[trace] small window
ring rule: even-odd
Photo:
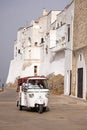
[[[60,26],[62,26],[62,20],[60,23]]]
[[[28,39],[31,44],[31,38],[29,37]]]
[[[44,38],[41,38],[41,43],[44,43]]]
[[[39,43],[35,42],[35,46],[37,46],[37,44]]]
[[[34,66],[34,75],[37,75],[37,66]]]
[[[70,40],[70,24],[68,24],[68,43]]]
[[[80,62],[82,59],[82,55],[80,53]]]
[[[18,54],[20,54],[20,49],[18,49]]]

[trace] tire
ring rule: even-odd
[[[43,111],[43,105],[39,105],[39,111],[37,112],[42,113]]]
[[[19,105],[19,101],[17,101],[17,108]]]
[[[22,107],[23,106],[19,105],[19,110],[22,110]]]
[[[44,106],[43,111],[46,112],[46,107],[45,108]]]

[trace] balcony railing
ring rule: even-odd
[[[66,45],[66,42],[64,41],[59,43],[54,47],[50,48],[51,52],[57,52],[65,49]]]

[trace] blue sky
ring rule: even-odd
[[[8,73],[10,62],[13,58],[14,51],[13,53],[14,45],[14,40],[16,40],[17,35],[17,31],[20,27],[25,26],[33,20],[36,19],[42,15],[42,11],[44,7],[45,8],[49,11],[52,10],[63,10],[67,4],[68,4],[73,0],[0,0],[0,82],[1,80],[0,85],[6,81]]]

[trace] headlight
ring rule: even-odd
[[[34,97],[34,94],[29,94],[30,99],[31,98]]]

